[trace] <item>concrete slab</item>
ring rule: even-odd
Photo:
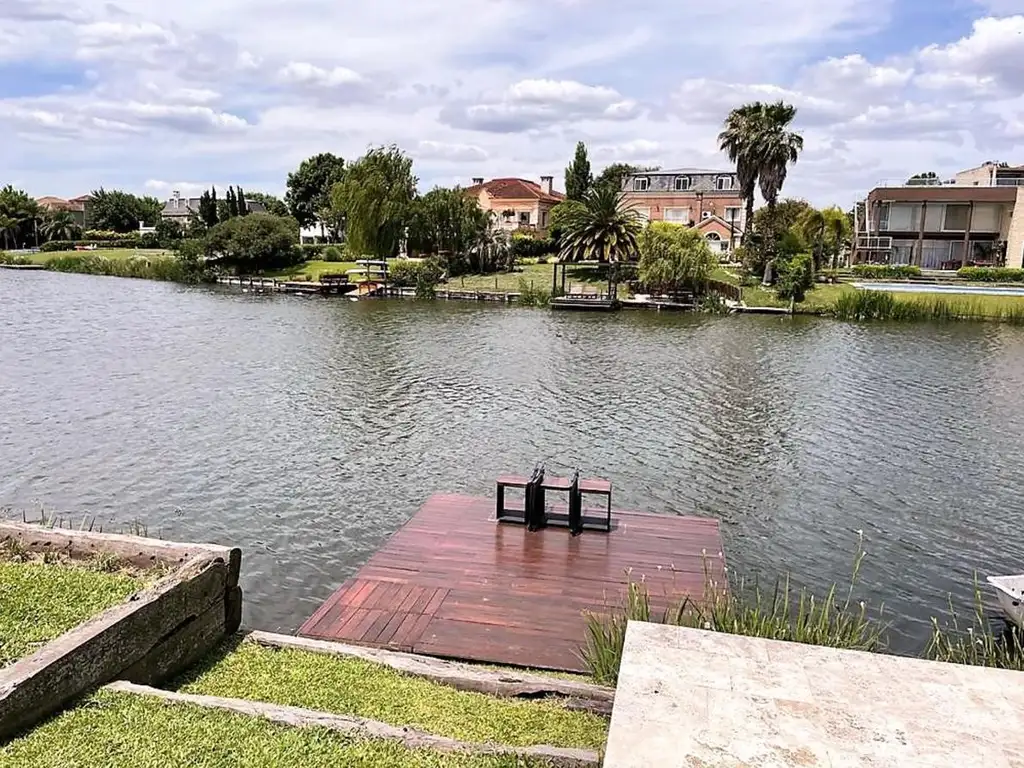
[[[635,622],[629,624],[604,764],[605,768],[807,768],[818,765],[833,768],[943,768],[1024,768],[1024,673],[946,664],[896,656],[849,651]]]

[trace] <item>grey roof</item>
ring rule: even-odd
[[[683,168],[665,169],[634,174],[638,176],[669,175],[675,176],[680,175],[730,175],[736,172],[732,169],[728,170],[716,169],[706,169],[691,167],[681,167]]]
[[[195,197],[193,198],[180,198],[178,207],[175,207],[175,200],[172,198],[166,202],[160,215],[169,217],[180,216],[187,216],[194,212],[199,213],[200,198]],[[261,213],[266,212],[266,206],[261,202],[250,200],[245,200],[249,213]]]

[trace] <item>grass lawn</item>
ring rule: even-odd
[[[115,249],[100,249],[88,251],[39,252],[29,255],[33,263],[44,264],[55,257],[69,255],[87,255],[100,256],[111,260],[127,259],[135,256],[150,257],[171,256],[173,252],[163,249],[147,249],[117,248]]]
[[[349,270],[359,268],[359,265],[354,262],[328,262],[320,260],[311,260],[284,269],[267,272],[265,276],[280,279],[292,279],[318,281],[321,274],[343,274]]]
[[[857,290],[850,284],[826,284],[822,283],[814,286],[805,296],[805,301],[796,305],[796,312],[815,313],[823,312],[829,309],[840,295]],[[742,289],[742,300],[749,306],[778,307],[789,307],[789,301],[777,298],[773,290],[757,286],[749,287],[745,285]]]
[[[489,274],[469,274],[454,277],[438,287],[443,289],[477,291],[494,291],[506,293],[519,292],[521,279],[528,284],[532,283],[534,288],[551,291],[554,265],[548,264],[528,264],[511,273],[501,272]],[[568,291],[570,284],[582,284],[607,289],[607,275],[604,271],[585,265],[569,265],[566,271],[566,286]],[[559,270],[559,283],[562,274]],[[620,283],[620,290],[624,288]]]
[[[287,649],[276,650],[245,642],[229,644],[180,688],[183,692],[259,700],[379,720],[397,726],[412,726],[431,733],[472,742],[496,742],[514,746],[545,744],[556,746],[600,749],[606,740],[607,720],[595,715],[567,710],[555,702],[504,699],[459,690],[364,661]]]
[[[34,651],[42,644],[60,635],[101,611],[124,600],[143,586],[142,580],[123,572],[104,572],[98,569],[101,562],[95,567],[34,562],[15,562],[0,554],[0,668]]]
[[[30,768],[163,768],[194,766],[209,768],[278,768],[285,765],[306,768],[332,768],[342,766],[357,768],[441,768],[508,768],[546,765],[540,761],[518,761],[514,758],[475,757],[406,749],[392,742],[358,740],[319,728],[301,729],[278,725],[258,718],[162,701],[132,694],[100,691],[73,709],[64,712],[0,749],[0,764]]]

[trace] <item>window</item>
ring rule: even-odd
[[[645,177],[642,177],[633,179],[633,191],[637,191],[641,192],[648,191],[649,187],[649,179]]]
[[[664,221],[679,224],[690,224],[690,213],[689,208],[665,208],[664,213]]]
[[[542,228],[547,226],[547,218],[548,214],[547,211],[542,211],[540,214],[540,225]]]
[[[944,224],[943,229],[947,231],[965,231],[968,225],[969,211],[969,205],[963,204],[948,204],[945,208]]]
[[[733,177],[729,176],[720,176],[716,178],[716,190],[728,190],[733,188]]]
[[[715,232],[708,232],[705,237],[708,241],[717,242],[721,241],[721,238],[719,234]]]
[[[531,216],[530,212],[519,212],[519,225],[529,225]]]
[[[645,222],[650,220],[650,207],[635,207],[633,209],[640,218]]]
[[[681,176],[674,179],[674,191],[687,191],[690,187],[690,177]]]
[[[739,220],[741,213],[742,208],[738,207],[725,207],[725,218],[727,221],[736,222]]]

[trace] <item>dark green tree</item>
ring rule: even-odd
[[[437,187],[413,202],[409,219],[408,234],[410,247],[422,253],[433,254],[445,253],[458,262],[465,261],[473,271],[483,272],[488,271],[490,249],[486,248],[486,236],[490,222],[488,213],[481,209],[475,198],[468,197],[460,187],[450,189]]]
[[[565,169],[565,186],[567,199],[582,201],[585,195],[592,185],[593,181],[586,145],[581,141],[577,144],[573,162]]]
[[[310,227],[318,220],[320,212],[332,206],[332,188],[345,177],[345,163],[342,158],[330,153],[321,153],[304,160],[295,172],[289,174],[285,199],[289,212],[304,227]]]
[[[149,227],[155,226],[160,220],[164,204],[160,202],[157,198],[150,196],[143,196],[138,198],[139,210],[139,218],[142,225]]]
[[[244,193],[242,188],[239,184],[236,188],[236,197],[237,215],[244,216],[248,214],[248,210]]]
[[[90,193],[90,228],[98,230],[106,230],[121,233],[136,232],[139,228],[141,213],[141,207],[139,199],[133,194],[119,190],[113,190],[107,191],[102,187]]]
[[[200,219],[206,227],[213,227],[219,222],[219,215],[216,188],[212,187],[210,191],[204,191],[200,197],[198,214]]]
[[[246,197],[249,201],[262,204],[267,213],[278,216],[288,216],[289,212],[287,207],[284,202],[275,196],[267,193],[250,191],[246,193]]]
[[[283,268],[298,262],[302,257],[298,247],[299,227],[295,219],[279,217],[264,213],[256,213],[245,217],[236,216],[218,224],[207,233],[205,240],[207,253],[214,263],[228,268],[239,274],[253,274],[264,270]]]

